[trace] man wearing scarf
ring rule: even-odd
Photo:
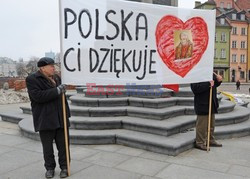
[[[67,169],[66,152],[64,131],[62,103],[62,95],[65,91],[65,85],[61,85],[61,80],[59,76],[55,74],[54,60],[47,57],[43,57],[38,61],[37,65],[40,69],[34,73],[29,75],[26,79],[26,83],[31,104],[34,127],[35,131],[39,133],[43,149],[44,163],[46,169],[45,178],[53,178],[56,165],[53,148],[53,142],[54,140],[58,151],[59,163],[61,169],[60,176],[62,178],[68,177]],[[66,109],[67,125],[69,128],[69,121],[70,113],[67,101],[65,98],[66,104]]]

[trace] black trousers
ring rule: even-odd
[[[58,161],[61,169],[67,169],[66,152],[65,143],[64,130],[63,128],[59,128],[55,130],[47,130],[39,131],[40,137],[42,143],[44,160],[45,162],[44,167],[45,165],[46,170],[54,170],[56,166],[53,147],[53,141],[55,141],[58,152]]]

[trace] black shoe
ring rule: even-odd
[[[195,148],[202,150],[207,151],[207,149],[206,145],[202,144],[195,144]]]
[[[68,177],[68,173],[67,169],[62,169],[60,173],[60,178],[64,178]]]
[[[53,178],[54,176],[54,170],[47,170],[45,174],[45,177],[48,178]]]
[[[213,147],[222,147],[222,144],[218,143],[215,141],[211,142],[210,141],[210,146]]]

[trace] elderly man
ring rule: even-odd
[[[26,83],[31,104],[33,118],[34,128],[36,132],[39,131],[40,138],[42,143],[43,150],[43,154],[45,163],[44,165],[46,169],[45,178],[53,178],[56,165],[53,148],[53,141],[55,141],[58,150],[59,164],[61,169],[60,176],[62,178],[68,177],[67,169],[66,152],[64,130],[63,118],[62,101],[62,95],[65,91],[65,85],[61,85],[61,80],[59,76],[55,74],[54,60],[47,57],[43,57],[38,61],[37,65],[40,69],[34,73],[29,75],[26,79]],[[70,113],[67,101],[66,99],[66,107],[67,125],[69,128],[69,121]]]

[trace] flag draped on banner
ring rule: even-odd
[[[206,81],[212,80],[213,65],[215,23],[215,10],[202,10],[184,9],[173,7],[125,1],[109,0],[60,0],[60,20],[61,62],[62,80],[63,84],[82,85],[89,83],[94,83],[100,85],[110,85],[114,84],[119,85],[134,84],[138,85],[151,84],[179,84]]]

